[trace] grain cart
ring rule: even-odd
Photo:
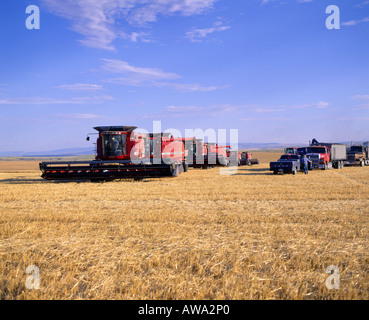
[[[182,155],[178,155],[172,150],[176,148],[173,144],[169,149],[166,145],[161,143],[160,157],[153,158],[150,154],[150,135],[134,132],[137,127],[125,126],[104,126],[93,128],[98,132],[98,136],[96,144],[96,156],[94,161],[73,161],[43,162],[39,164],[40,169],[42,173],[42,178],[49,180],[77,180],[84,179],[92,181],[99,181],[129,178],[138,179],[156,177],[176,176],[183,171]]]
[[[345,164],[346,165],[351,166],[355,165],[359,165],[363,167],[366,165],[369,165],[369,156],[368,151],[369,153],[369,148],[368,146],[360,145],[351,145],[347,150],[347,160]]]

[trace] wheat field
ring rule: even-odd
[[[273,175],[269,170],[269,161],[278,159],[279,153],[254,153],[255,157],[260,159],[260,165],[239,168],[236,175],[220,175],[218,167],[208,170],[192,169],[176,178],[149,179],[142,181],[116,181],[104,183],[74,182],[52,182],[41,179],[36,162],[12,162],[0,161],[0,299],[43,299],[97,299],[152,300],[183,299],[195,300],[298,299],[369,299],[369,293],[369,217],[369,168],[352,167],[341,170],[313,171],[306,175]],[[38,266],[40,277],[40,289],[27,289],[27,266]],[[339,267],[340,286],[335,289],[328,289],[326,268],[332,265]]]

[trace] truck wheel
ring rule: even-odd
[[[361,161],[360,165],[362,166],[360,167],[364,167],[365,164],[364,161]]]
[[[297,174],[297,169],[296,168],[292,170],[292,174],[295,175]]]

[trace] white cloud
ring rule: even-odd
[[[217,0],[40,0],[47,10],[63,18],[67,19],[72,22],[71,29],[85,37],[79,42],[85,46],[109,50],[114,50],[113,41],[119,37],[125,38],[129,38],[133,41],[137,41],[141,33],[132,33],[129,35],[121,29],[121,20],[127,21],[129,25],[139,27],[151,22],[156,22],[159,16],[167,16],[177,14],[185,16],[189,16],[203,13],[205,10],[210,9]]]
[[[98,91],[103,90],[103,87],[101,85],[93,84],[86,84],[79,83],[75,84],[66,84],[58,86],[57,88],[62,89],[74,91]]]
[[[204,86],[197,84],[185,84],[177,83],[159,82],[155,82],[151,85],[158,87],[166,87],[174,89],[179,91],[186,92],[210,92],[226,88],[229,86]]]
[[[283,112],[288,111],[286,110],[288,109],[279,107],[275,108],[266,108],[258,107],[254,109],[253,112],[258,113],[266,113],[279,112]]]
[[[112,96],[104,95],[99,96],[85,97],[76,97],[68,99],[58,99],[50,98],[36,97],[16,98],[12,98],[0,99],[0,105],[45,105],[68,104],[92,104],[101,103],[108,100],[113,100]]]
[[[320,102],[309,104],[293,106],[292,108],[298,109],[309,108],[315,108],[322,109],[326,108],[330,105],[329,103],[324,101],[320,101]]]
[[[201,116],[202,117],[216,117],[223,116],[227,114],[231,114],[237,112],[238,107],[226,104],[222,105],[214,105],[206,107],[194,105],[184,106],[178,106],[174,105],[165,107],[163,112],[157,113],[143,115],[140,115],[140,118],[150,119],[161,118],[180,118]]]
[[[59,118],[79,119],[83,120],[96,119],[104,119],[105,117],[99,115],[93,114],[56,114],[55,116]]]
[[[267,107],[254,105],[245,106],[246,109],[253,111],[251,112],[260,113],[266,113],[281,112],[285,112],[289,110],[298,109],[306,109],[310,108],[323,109],[328,108],[330,104],[329,103],[324,101],[320,101],[320,102],[308,104],[295,105],[289,106],[286,105],[268,106]]]
[[[157,68],[150,68],[136,67],[128,64],[127,62],[120,60],[102,59],[104,62],[103,69],[110,72],[115,73],[119,73],[128,74],[132,76],[138,80],[152,80],[173,79],[177,79],[181,77],[174,73],[165,72]]]
[[[358,106],[353,108],[353,110],[368,110],[369,108],[369,94],[364,94],[366,95],[356,95],[352,97],[352,99],[361,101],[364,103]]]
[[[130,34],[124,34],[123,37],[127,39],[128,39],[133,42],[138,42],[140,39],[142,42],[149,43],[154,42],[154,40],[152,40],[149,38],[148,37],[149,33],[145,32],[133,32]]]
[[[197,84],[185,84],[171,81],[173,80],[177,80],[182,77],[176,73],[166,72],[158,68],[140,67],[133,66],[126,62],[121,60],[102,59],[104,63],[102,69],[111,73],[125,74],[127,76],[123,77],[113,78],[104,80],[104,82],[121,85],[130,86],[143,87],[148,86],[162,88],[169,88],[184,92],[209,92],[228,87],[226,86],[204,86]]]
[[[369,110],[369,104],[363,104],[365,105],[361,105],[357,107],[354,107],[353,110]]]
[[[342,24],[340,25],[347,26],[353,26],[357,25],[361,23],[369,22],[369,17],[364,18],[359,20],[352,20],[340,23]]]
[[[248,118],[242,118],[239,120],[243,121],[247,121],[251,122],[256,121],[271,121],[275,122],[284,121],[295,121],[295,119],[286,117],[250,117]]]
[[[190,40],[192,42],[199,42],[201,41],[210,34],[227,30],[231,27],[225,25],[224,26],[222,21],[217,21],[211,27],[207,28],[194,28],[193,30],[186,32],[186,38]]]
[[[369,100],[369,95],[356,95],[352,97],[353,99],[358,100]]]
[[[367,0],[365,1],[360,3],[354,6],[357,7],[361,8],[369,5],[369,1]]]

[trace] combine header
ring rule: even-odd
[[[93,181],[103,181],[128,178],[138,179],[158,177],[170,177],[177,176],[184,171],[185,164],[184,159],[185,151],[182,141],[174,138],[168,135],[157,134],[143,134],[135,132],[136,127],[124,126],[94,127],[98,133],[96,155],[95,161],[87,161],[51,162],[43,162],[39,165],[42,172],[42,178],[49,180],[78,180],[85,179]]]

